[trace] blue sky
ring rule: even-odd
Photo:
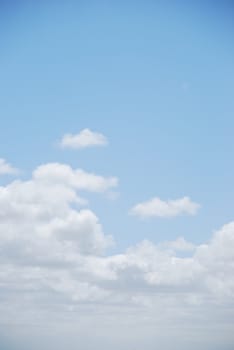
[[[119,180],[117,199],[110,200],[108,195],[100,196],[95,193],[89,193],[84,197],[89,199],[90,209],[97,215],[106,233],[113,235],[116,245],[108,250],[109,255],[120,253],[144,240],[157,244],[163,241],[173,241],[180,237],[198,246],[208,241],[214,232],[233,220],[233,184],[234,170],[233,159],[234,101],[233,96],[234,86],[233,5],[231,1],[119,1],[114,3],[106,1],[41,1],[39,5],[32,1],[0,1],[0,66],[1,126],[0,130],[1,148],[0,157],[23,171],[18,177],[25,181],[31,178],[31,174],[38,165],[57,162],[107,177],[116,176]],[[199,203],[200,207],[196,214],[167,218],[150,218],[143,220],[129,214],[129,210],[135,205],[159,196],[162,201],[175,200],[188,195],[194,203]],[[108,147],[95,147],[82,150],[61,149],[58,144],[65,133],[77,134],[86,128],[104,134],[109,140]],[[4,187],[13,180],[7,175],[3,175],[0,181]]]
[[[193,219],[171,222],[151,221],[145,226],[143,235],[155,241],[166,236],[172,239],[175,234],[185,235],[197,242],[208,238],[211,232],[224,223],[232,219],[233,191],[232,187],[233,167],[231,162],[233,145],[233,54],[231,13],[232,7],[227,4],[191,4],[166,2],[126,3],[112,4],[105,2],[70,2],[66,4],[22,2],[16,6],[14,1],[2,9],[1,40],[1,88],[2,104],[1,155],[29,173],[38,164],[51,161],[68,161],[74,165],[109,175],[116,174],[120,179],[120,199],[110,207],[103,203],[93,203],[110,231],[115,234],[121,247],[125,247],[129,242],[141,240],[143,227],[126,216],[126,209],[136,201],[146,200],[150,195],[168,198],[189,195],[202,205],[199,215]],[[76,132],[86,127],[103,132],[110,139],[110,147],[104,150],[89,150],[82,153],[60,152],[52,145],[64,132]]]

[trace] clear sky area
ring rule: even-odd
[[[232,350],[234,342],[234,161],[234,5],[233,1],[181,1],[129,1],[53,1],[1,0],[0,5],[0,106],[1,114],[0,151],[0,350],[105,350],[109,349],[146,350]]]

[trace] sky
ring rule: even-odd
[[[0,350],[78,349],[101,350],[176,349],[232,350],[234,342],[234,191],[233,187],[234,111],[234,64],[233,25],[234,7],[232,1],[168,1],[71,1],[0,0],[0,96],[1,100],[0,157]]]

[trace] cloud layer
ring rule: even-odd
[[[35,329],[43,327],[50,329],[51,325],[63,330],[68,324],[80,340],[87,344],[84,334],[90,326],[98,330],[106,340],[106,329],[110,326],[110,336],[118,342],[120,338],[125,347],[130,336],[124,333],[131,325],[134,330],[131,337],[136,337],[135,332],[147,339],[154,339],[157,327],[158,340],[163,334],[173,336],[173,330],[178,333],[186,328],[182,337],[186,337],[187,327],[198,326],[212,334],[212,330],[206,329],[208,323],[211,327],[231,329],[234,301],[234,222],[225,225],[216,232],[209,241],[197,246],[180,237],[174,241],[165,241],[157,244],[144,240],[120,253],[110,254],[109,249],[114,243],[113,237],[104,231],[97,215],[87,205],[87,201],[79,195],[79,191],[105,192],[116,186],[118,181],[116,177],[106,177],[88,173],[80,169],[72,169],[68,164],[50,163],[39,166],[34,170],[30,179],[23,181],[18,179],[0,188],[0,316],[0,323],[21,325],[30,329],[30,334]],[[173,216],[179,212],[194,213],[198,205],[185,198],[181,200],[167,202],[160,214]],[[154,349],[154,341],[148,349]],[[203,341],[202,332],[198,335]],[[231,337],[232,331],[226,336]]]
[[[82,170],[75,170],[67,165],[56,163],[52,163],[39,166],[34,172],[30,180],[24,181],[17,180],[6,186],[0,187],[0,238],[1,262],[10,272],[2,275],[7,286],[8,276],[17,275],[17,285],[36,283],[35,286],[39,294],[41,289],[37,285],[39,279],[43,276],[43,285],[51,288],[58,293],[66,296],[70,302],[100,300],[106,304],[115,302],[132,303],[140,297],[151,302],[155,296],[151,291],[158,291],[169,294],[173,297],[175,292],[184,293],[188,296],[196,290],[196,295],[200,301],[205,300],[207,295],[218,296],[222,298],[233,295],[234,291],[233,271],[234,251],[234,223],[227,224],[215,234],[209,243],[197,246],[188,242],[182,236],[175,241],[161,243],[156,245],[148,241],[144,241],[128,249],[121,254],[113,255],[104,255],[107,247],[113,244],[113,238],[105,234],[97,216],[90,209],[80,207],[86,204],[85,200],[78,195],[79,190],[102,192],[117,185],[117,179],[104,177],[87,173]],[[187,199],[173,202],[172,210],[169,203],[167,208],[173,216],[179,209],[187,207],[189,212],[194,212],[195,205]],[[190,252],[189,257],[180,256],[181,251]],[[10,281],[9,287],[14,292],[15,285]]]
[[[166,218],[173,217],[181,215],[195,215],[200,206],[200,205],[192,201],[191,201],[189,197],[185,197],[174,200],[170,200],[164,201],[159,198],[155,197],[148,201],[137,204],[131,209],[130,214],[143,218],[152,217],[157,217]]]
[[[77,149],[81,149],[89,147],[99,146],[103,146],[107,145],[108,141],[106,137],[102,134],[97,132],[92,131],[86,128],[77,134],[65,134],[60,142],[60,146],[63,148]]]

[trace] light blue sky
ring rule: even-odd
[[[233,220],[234,194],[233,180],[234,174],[233,154],[234,146],[234,100],[233,96],[234,84],[233,5],[230,1],[41,1],[0,1],[0,91],[1,101],[0,156],[22,170],[22,179],[29,179],[33,170],[39,165],[51,162],[67,163],[74,167],[105,176],[117,176],[119,180],[119,197],[115,200],[89,193],[90,207],[100,219],[106,233],[113,235],[117,245],[108,252],[120,252],[145,239],[155,242],[174,240],[180,236],[196,244],[204,243],[223,225]],[[137,203],[146,201],[153,197],[159,197],[163,200],[180,198],[187,195],[201,206],[196,216],[181,216],[169,219],[152,218],[143,220],[128,215],[129,209]],[[58,148],[57,143],[65,133],[77,133],[86,128],[103,133],[109,139],[109,146],[100,148],[90,148],[79,151]],[[5,184],[12,180],[3,176],[0,183]]]
[[[121,197],[110,205],[104,200],[93,198],[92,206],[101,218],[106,230],[113,233],[120,247],[124,247],[145,237],[157,242],[163,238],[170,239],[182,234],[196,242],[206,240],[214,229],[233,218],[233,183],[234,167],[232,163],[234,118],[233,87],[234,83],[232,7],[226,3],[213,5],[209,2],[193,4],[182,2],[119,2],[114,5],[107,2],[67,2],[59,5],[49,1],[37,5],[32,2],[22,2],[18,5],[14,1],[2,7],[0,72],[1,76],[1,155],[28,173],[38,164],[53,161],[67,162],[94,172],[119,176]],[[137,202],[156,196],[166,199],[180,197],[187,194],[202,205],[198,216],[173,220],[150,220],[143,224],[126,215],[128,208]],[[86,127],[105,133],[111,143],[107,149],[92,149],[81,152],[61,151],[52,146],[65,132],[77,132]]]

